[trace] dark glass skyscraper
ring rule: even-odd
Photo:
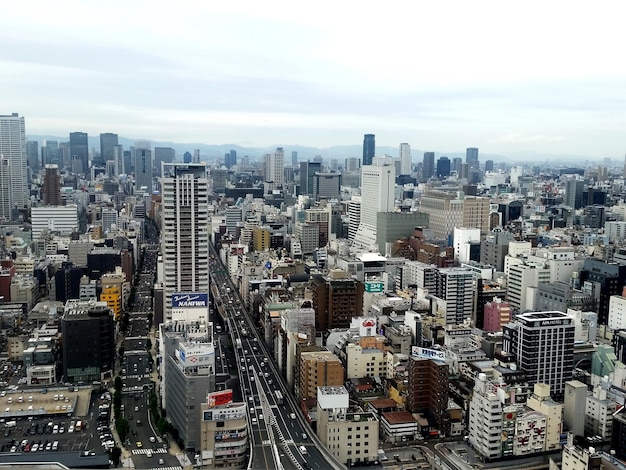
[[[423,168],[422,175],[424,180],[427,180],[435,175],[435,152],[425,152],[423,159]]]
[[[300,184],[299,195],[313,195],[314,183],[314,176],[316,172],[321,172],[321,163],[308,161],[306,162],[300,162]]]
[[[441,178],[442,177],[446,177],[450,176],[451,167],[451,163],[449,158],[446,156],[441,156],[437,161],[437,176]]]
[[[469,164],[471,169],[478,170],[479,166],[478,155],[478,148],[467,148],[466,151],[466,163],[468,163]]]
[[[115,151],[114,150],[115,146],[118,145],[118,135],[113,133],[104,133],[100,135],[100,159],[95,163],[99,166],[104,166],[106,162],[114,160]]]
[[[88,134],[83,132],[73,132],[69,134],[70,140],[70,154],[72,162],[79,160],[82,165],[82,172],[86,177],[90,174],[89,170],[88,147]]]
[[[365,134],[363,142],[363,154],[362,165],[371,165],[375,154],[375,134]]]

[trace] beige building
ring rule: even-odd
[[[461,192],[429,191],[421,197],[419,211],[429,215],[429,228],[433,229],[435,237],[445,238],[453,233],[455,227],[479,228],[482,235],[489,231],[489,199],[475,196],[466,196]]]
[[[320,440],[336,458],[340,462],[349,466],[378,461],[378,453],[379,422],[375,413],[349,409],[349,395],[344,386],[338,387],[321,387],[317,389],[318,411],[317,433]]]
[[[300,358],[298,380],[296,391],[296,396],[303,401],[312,398],[316,398],[318,387],[328,386],[332,387],[337,386],[342,386],[344,382],[344,368],[339,358],[333,353],[329,351],[314,351],[301,353]]]
[[[248,459],[248,448],[247,405],[243,403],[231,403],[221,406],[211,407],[207,404],[202,405],[200,449],[200,455],[202,468],[244,468]]]
[[[528,407],[542,414],[546,417],[545,451],[553,451],[561,448],[560,439],[561,429],[563,417],[563,403],[558,403],[551,399],[550,394],[550,385],[539,383],[534,385],[533,393],[529,398],[527,402]]]
[[[369,377],[387,377],[387,372],[386,353],[382,350],[369,347],[363,347],[357,344],[351,343],[346,346],[346,373],[347,379],[351,379]]]

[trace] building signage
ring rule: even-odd
[[[207,394],[207,403],[209,407],[214,407],[223,405],[228,404],[232,402],[233,394],[232,388],[231,389],[223,390]]]
[[[384,283],[379,281],[375,282],[371,282],[367,281],[365,283],[365,291],[371,293],[378,293],[383,292],[384,288]]]
[[[445,352],[441,350],[437,350],[413,346],[412,349],[412,355],[415,356],[433,359],[440,360],[445,360]]]
[[[472,330],[470,329],[448,329],[450,330],[445,330],[445,334],[448,336],[467,336],[472,334]]]
[[[172,295],[172,308],[208,308],[209,302],[207,293],[176,293]]]

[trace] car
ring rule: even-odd
[[[151,444],[152,443],[156,442],[156,440],[155,436],[150,436],[149,441],[150,439]]]
[[[147,456],[145,457],[151,458],[153,454],[152,455],[152,451],[148,450],[145,455]]]
[[[136,447],[138,448],[142,448],[143,446],[142,442],[138,441],[136,443]]]
[[[139,412],[139,406],[135,406],[134,409],[135,412]]]
[[[165,465],[163,464],[165,463],[163,458],[160,458],[158,462],[160,466],[161,465]]]
[[[290,413],[290,418],[292,419],[296,419],[296,417],[295,413]]]
[[[309,437],[307,435],[306,433],[302,433],[302,439],[305,440]]]

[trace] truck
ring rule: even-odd
[[[16,427],[17,422],[15,421],[16,420],[6,421],[5,426],[7,428],[11,428]]]
[[[236,348],[238,349],[242,349],[242,343],[241,339],[237,338],[236,341]]]

